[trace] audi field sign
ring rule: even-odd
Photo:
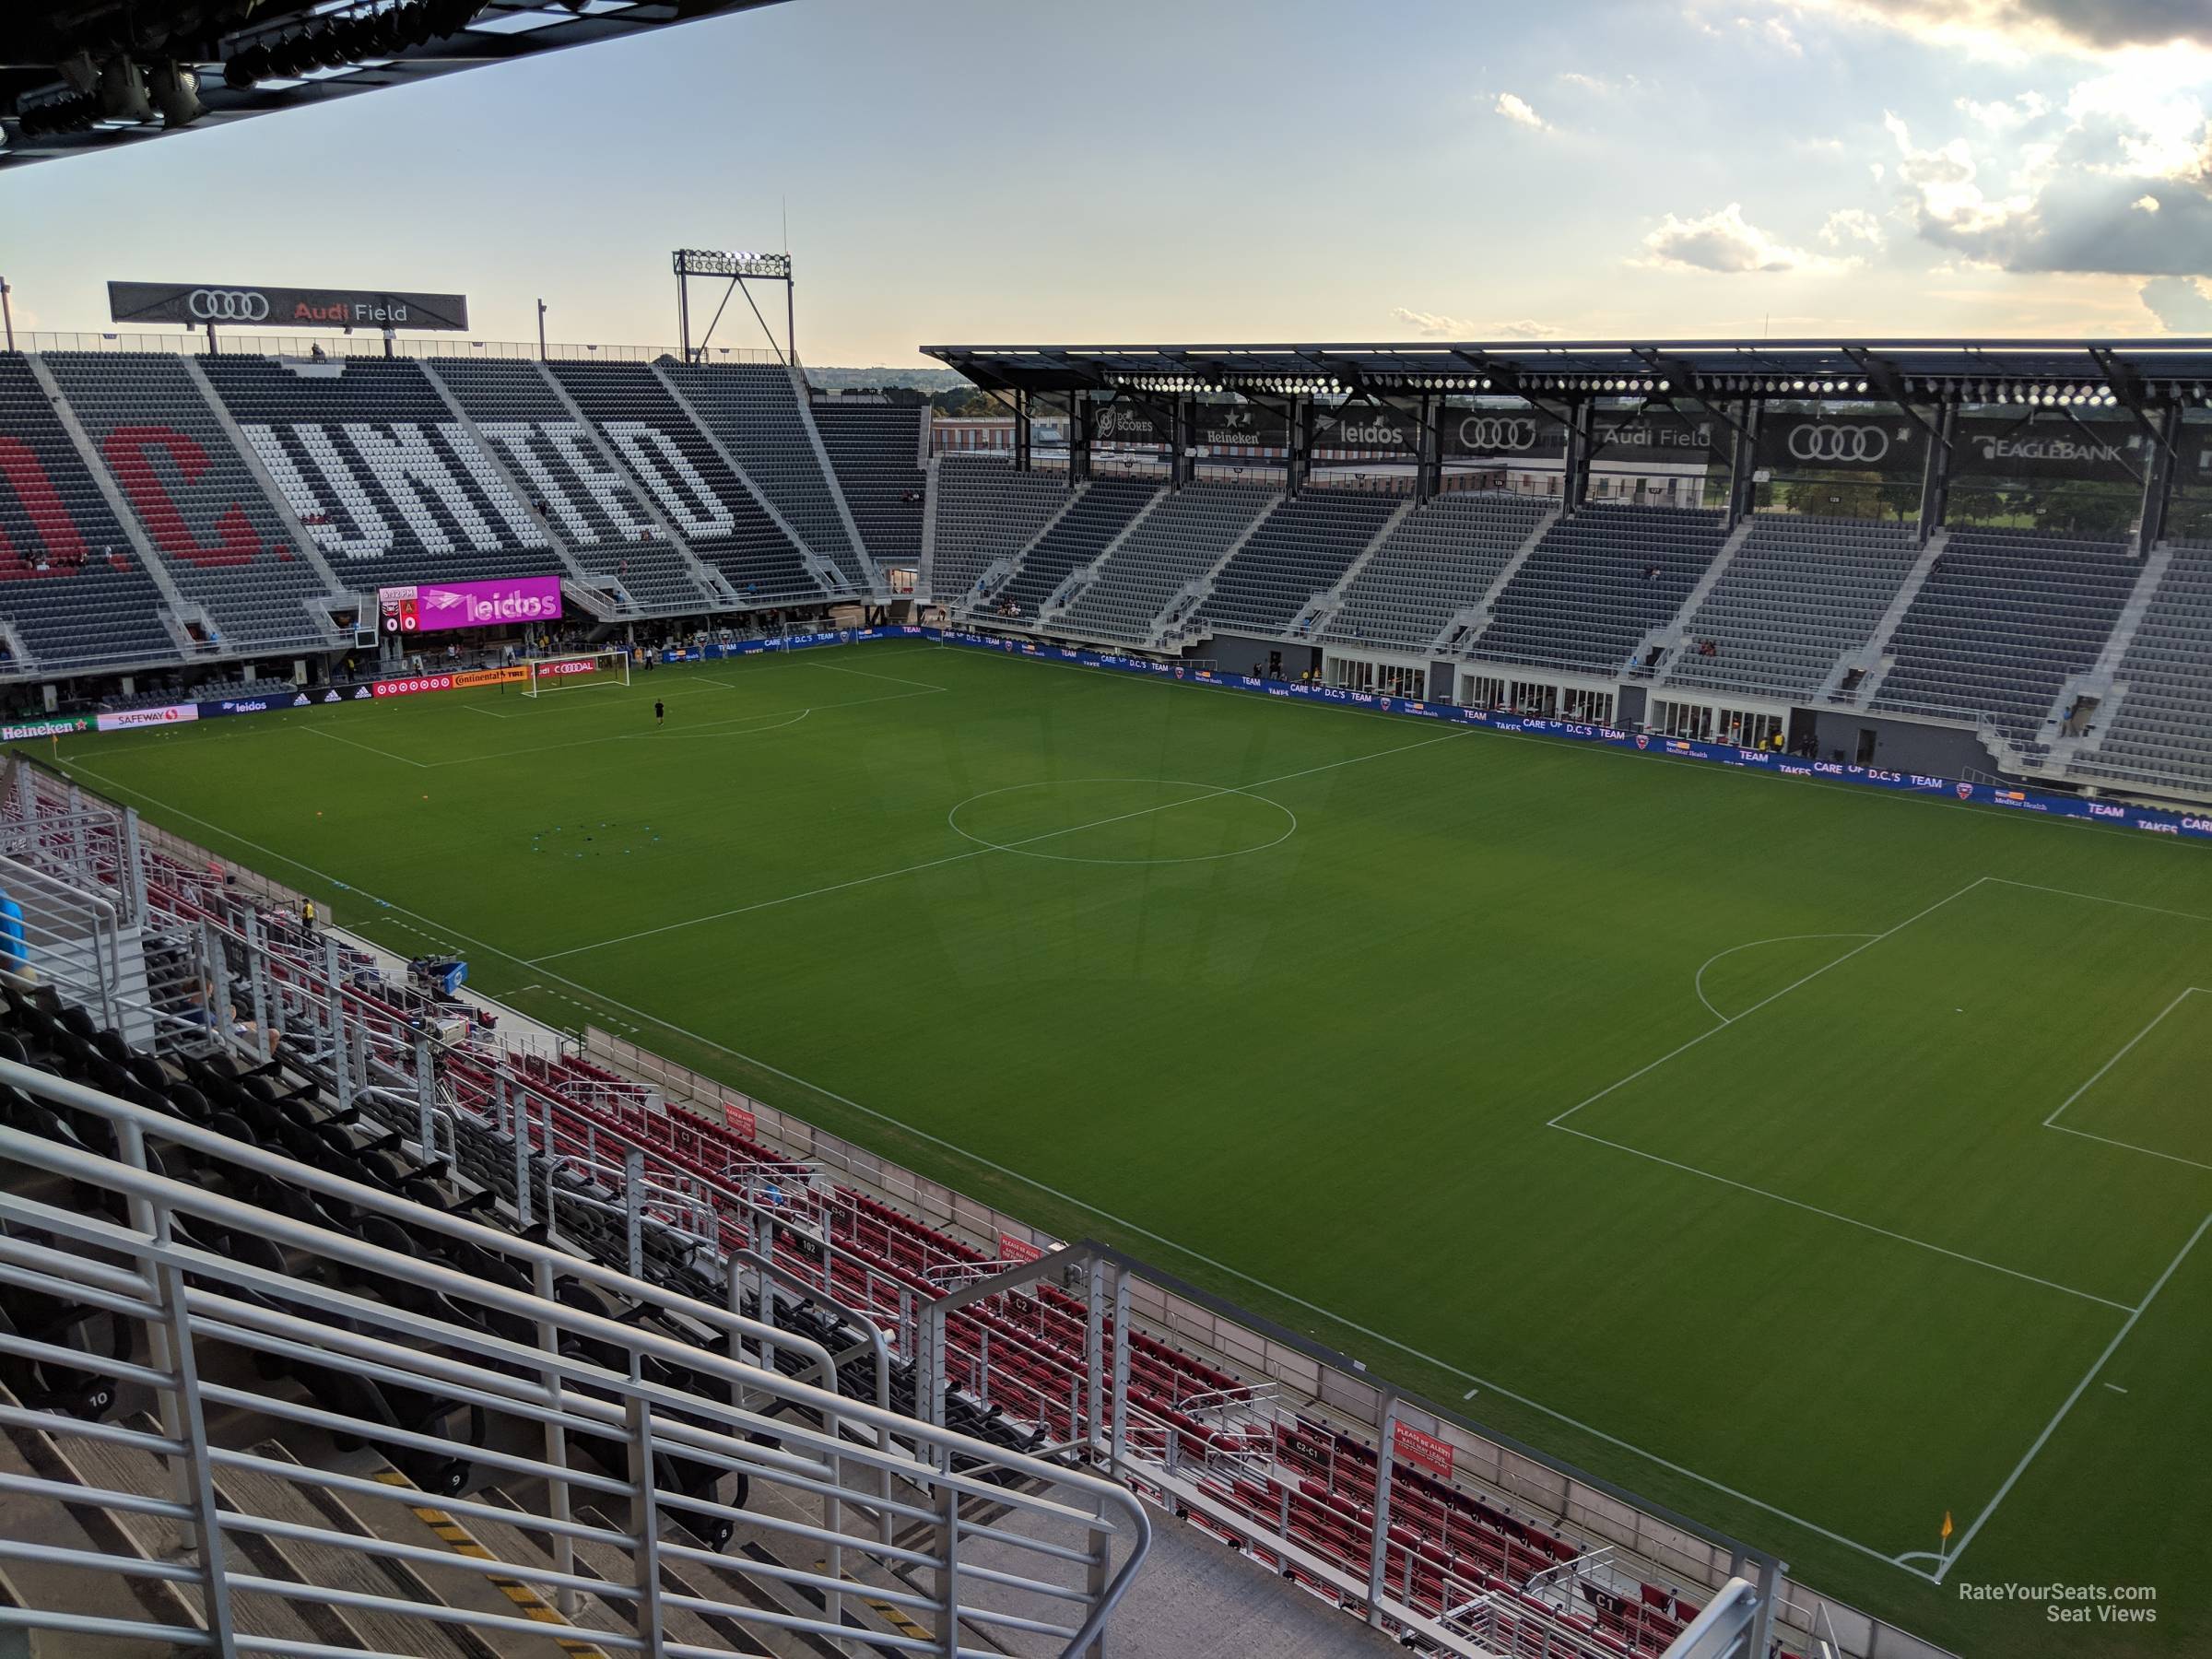
[[[295,329],[309,328],[465,332],[468,325],[465,295],[327,288],[307,289],[238,284],[171,284],[110,282],[111,320],[120,323]]]

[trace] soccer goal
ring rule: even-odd
[[[629,653],[622,649],[606,650],[524,658],[519,665],[525,672],[524,698],[561,689],[630,684],[631,665]]]

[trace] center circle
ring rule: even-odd
[[[1209,862],[1262,852],[1286,841],[1299,828],[1289,808],[1251,791],[1171,779],[1090,778],[1016,784],[981,793],[958,803],[946,818],[953,831],[983,848],[1049,861],[1100,865],[1168,865]]]

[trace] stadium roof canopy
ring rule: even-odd
[[[1114,389],[1162,393],[1224,391],[1267,394],[1423,393],[1536,394],[1553,398],[1689,395],[1712,399],[1874,397],[1897,401],[2110,401],[2132,406],[2204,399],[2212,392],[2212,338],[2094,341],[2006,339],[1733,340],[1195,346],[933,346],[921,349],[986,388],[1023,393]]]
[[[137,145],[157,136],[224,126],[247,118],[774,4],[777,0],[0,0],[0,168]],[[579,133],[591,131],[592,112],[578,110]]]

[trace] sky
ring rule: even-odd
[[[541,295],[555,341],[659,344],[675,338],[672,247],[778,248],[794,253],[800,356],[820,365],[918,365],[920,345],[1660,337],[2212,335],[2212,0],[795,0],[753,12],[0,176],[0,259],[21,330],[103,329],[109,278],[462,291],[480,338],[530,339]],[[734,302],[714,343],[762,346],[754,320]]]

